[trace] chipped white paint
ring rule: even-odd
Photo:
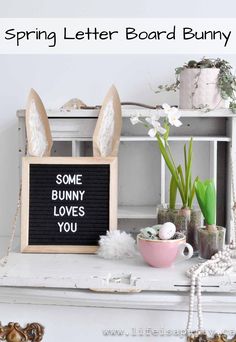
[[[2,322],[15,321],[25,322],[38,321],[46,327],[44,342],[61,341],[67,341],[69,336],[75,336],[79,333],[80,339],[99,342],[112,341],[113,337],[105,337],[103,332],[109,329],[119,329],[127,333],[119,337],[119,341],[133,342],[135,333],[150,329],[163,333],[171,330],[184,332],[189,302],[189,279],[185,277],[185,272],[197,259],[175,265],[170,269],[157,269],[147,266],[141,258],[112,261],[102,259],[94,255],[31,255],[12,253],[6,267],[0,269],[0,304],[1,318]],[[235,326],[236,296],[235,276],[229,274],[225,276],[204,279],[203,288],[203,296],[204,320],[208,329],[219,331],[226,329],[233,330]],[[180,337],[175,334],[171,338],[172,342],[179,341]],[[88,317],[92,325],[92,329],[88,327]],[[142,335],[134,340],[145,340]],[[158,340],[155,335],[153,341]]]
[[[95,294],[88,293],[83,296],[80,292],[73,292],[74,298],[66,292],[60,292],[61,296],[65,303],[68,298],[68,305],[16,304],[17,302],[10,305],[8,304],[0,303],[1,316],[1,320],[5,322],[14,321],[19,321],[23,323],[35,321],[39,322],[45,326],[45,335],[42,342],[67,341],[105,342],[119,341],[123,342],[160,341],[173,342],[186,341],[183,336],[186,323],[186,311],[182,311],[181,307],[183,303],[186,309],[187,299],[180,301],[179,296],[175,302],[175,296],[167,297],[155,294],[148,296],[149,300],[143,297],[145,307],[140,309],[142,301],[140,299],[140,308],[136,305],[141,294],[133,294],[129,296],[125,295]],[[216,331],[235,330],[235,314],[223,312],[219,314],[207,311],[204,316],[207,329]],[[121,331],[118,337],[107,335],[108,330],[115,331]],[[114,307],[108,307],[104,306],[104,302],[109,302],[109,299]],[[78,304],[77,297],[81,297],[80,305],[73,305],[73,300]],[[97,307],[92,307],[87,304],[93,302],[97,303]],[[168,306],[168,297],[175,305]],[[128,300],[130,300],[130,308],[125,307]],[[122,307],[116,307],[118,302]],[[53,297],[51,293],[47,297]],[[96,302],[95,296],[99,297]],[[147,330],[148,336],[144,335]],[[165,337],[164,338],[164,334],[169,334]],[[164,304],[167,299],[167,305]],[[160,333],[161,337],[156,334]],[[73,306],[69,306],[71,302]]]
[[[91,110],[69,110],[57,109],[53,110],[49,108],[47,111],[48,117],[58,117],[65,118],[63,117],[75,118],[98,117],[99,110],[95,109]],[[219,109],[205,113],[204,111],[196,110],[185,110],[181,109],[181,116],[184,117],[203,117],[201,118],[208,117],[231,117],[236,116],[230,110],[226,109]],[[128,107],[122,107],[122,117],[129,117],[132,115],[138,115],[146,117],[147,116],[151,116],[152,114],[158,112],[154,109],[148,109],[140,107],[136,107],[132,108]],[[24,117],[25,114],[25,110],[18,110],[17,113],[18,117]],[[159,114],[163,113],[163,111],[159,110],[158,111]]]
[[[22,324],[33,321],[39,322],[45,326],[46,330],[44,341],[49,342],[56,341],[66,341],[69,336],[75,336],[79,333],[80,339],[101,342],[105,340],[103,333],[105,329],[122,329],[131,335],[119,337],[119,341],[133,342],[132,329],[155,329],[161,332],[169,330],[185,330],[189,296],[189,280],[185,275],[185,270],[199,260],[195,259],[174,266],[170,269],[157,269],[147,266],[141,258],[112,261],[101,259],[94,255],[31,255],[11,253],[6,268],[0,268],[0,309],[2,322],[18,321]],[[204,320],[208,329],[219,331],[226,329],[232,330],[235,326],[236,296],[236,279],[234,275],[229,274],[225,276],[204,279],[203,290],[203,296]],[[172,342],[179,341],[179,336],[174,335],[171,339]],[[88,317],[92,323],[92,329],[88,329]],[[129,295],[118,291],[131,292]],[[107,342],[112,338],[106,337]],[[117,292],[112,294],[111,290]]]
[[[0,290],[0,303],[17,304],[46,305],[54,305],[63,307],[67,306],[74,307],[94,307],[115,308],[136,309],[159,310],[182,311],[188,311],[188,293],[170,292],[149,292],[134,293],[131,295],[127,295],[127,293],[116,293],[114,294],[90,291],[91,290],[69,289],[34,288],[25,288],[2,287]],[[203,305],[209,312],[230,313],[235,313],[236,303],[236,297],[232,295],[222,296],[216,294],[206,295],[203,296]]]
[[[53,254],[51,255],[10,253],[8,264],[5,267],[0,269],[0,286],[47,288],[89,289],[109,290],[129,292],[138,291],[176,291],[183,292],[189,289],[189,280],[185,274],[186,270],[194,263],[198,262],[197,258],[177,264],[171,268],[165,269],[166,268],[159,269],[150,267],[145,264],[141,257],[119,260],[105,260],[95,255],[73,255]],[[210,277],[203,280],[203,292],[236,292],[236,275],[230,273],[223,277]]]

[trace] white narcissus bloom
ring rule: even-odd
[[[171,106],[166,103],[163,103],[162,108],[164,109],[164,113],[168,115],[169,111],[171,110]]]
[[[131,123],[134,125],[135,125],[140,122],[141,122],[136,114],[134,117],[133,115],[130,119]]]
[[[154,115],[145,119],[151,126],[154,126],[148,131],[148,135],[151,137],[155,137],[157,133],[163,134],[162,135],[166,133],[166,129],[163,128],[158,120],[160,116]]]
[[[177,112],[175,113],[173,112],[169,114],[168,117],[169,122],[172,126],[179,127],[183,124],[182,123],[179,119],[181,115]]]
[[[155,123],[158,122],[159,118],[160,120],[160,116],[157,112],[156,114],[152,114],[151,116],[146,118],[145,120],[150,124],[154,126],[155,126]]]
[[[170,107],[168,104],[164,103],[162,106],[166,115],[167,115],[169,123],[173,126],[178,127],[179,127],[183,124],[182,123],[179,119],[181,116],[182,115],[178,112],[178,108],[174,107]]]
[[[159,122],[159,126],[152,128],[148,131],[148,135],[151,137],[155,137],[157,133],[160,133],[162,135],[166,133],[166,129],[165,129],[162,127],[161,126]]]

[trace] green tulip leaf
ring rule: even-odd
[[[206,217],[205,218],[206,222],[208,225],[212,225],[216,224],[216,196],[215,187],[213,182],[211,182],[207,184],[207,186],[205,194],[205,213]]]
[[[172,175],[171,179],[170,184],[169,203],[170,209],[175,209],[176,205],[177,188],[177,185],[174,177]]]
[[[200,182],[202,181],[198,180],[196,181],[195,182],[195,189],[197,200],[205,220],[208,225],[211,225],[216,224],[216,194],[214,182],[213,180],[207,180],[204,182]]]
[[[198,179],[195,183],[195,190],[198,203],[200,208],[202,212],[204,217],[205,217],[205,191],[206,189],[204,184],[199,180]]]

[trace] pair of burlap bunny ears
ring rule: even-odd
[[[100,110],[93,135],[93,157],[117,157],[119,146],[122,124],[122,119],[120,98],[114,84],[109,90],[104,100]],[[45,108],[41,99],[35,90],[31,89],[28,99],[25,118],[27,139],[27,153],[29,156],[40,157],[50,156],[53,142],[52,141],[52,136],[48,118]],[[84,107],[84,103],[78,99],[72,99],[61,108],[61,112],[65,111],[65,117],[69,112],[71,110],[80,109],[80,103]]]

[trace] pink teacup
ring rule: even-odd
[[[193,249],[191,245],[187,243],[184,235],[181,239],[169,240],[150,240],[142,238],[139,233],[137,237],[137,242],[139,250],[145,261],[150,265],[154,267],[164,268],[165,267],[169,267],[176,261],[186,260],[192,257],[193,253]],[[188,254],[183,254],[187,247]]]

